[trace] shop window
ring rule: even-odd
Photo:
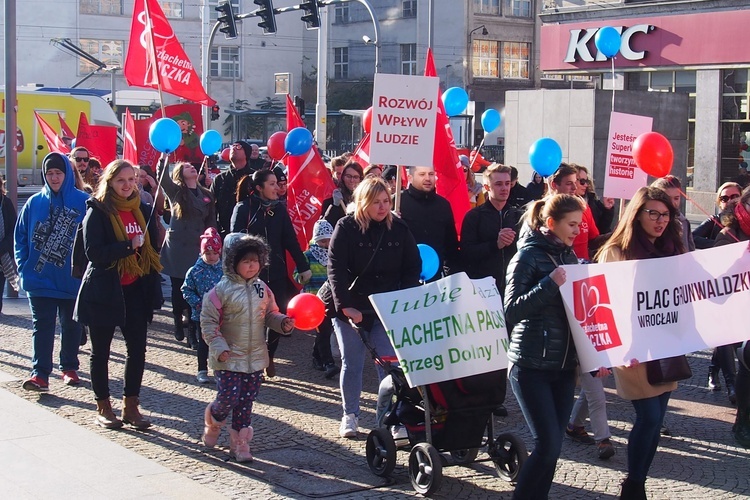
[[[476,78],[499,78],[499,42],[490,40],[473,40],[472,45],[472,75]]]
[[[739,166],[746,168],[750,163],[750,117],[748,113],[748,102],[750,98],[750,90],[748,86],[748,68],[722,71],[723,83],[721,136],[721,159],[719,184],[737,178]]]
[[[530,44],[518,42],[503,42],[502,67],[502,77],[508,79],[529,79],[529,66]]]

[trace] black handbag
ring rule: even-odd
[[[650,384],[658,384],[669,383],[687,379],[692,377],[692,372],[687,359],[685,355],[678,356],[655,360],[646,362],[647,379]]]

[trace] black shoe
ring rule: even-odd
[[[494,409],[492,413],[496,416],[499,417],[506,417],[508,416],[508,412],[504,405],[500,405]]]
[[[184,329],[182,325],[175,325],[174,333],[174,337],[176,341],[180,342],[184,340],[185,336],[184,331]]]
[[[323,363],[319,359],[315,358],[314,357],[312,361],[313,367],[314,369],[320,371],[324,371],[325,367]]]
[[[191,320],[188,324],[188,328],[187,343],[189,347],[193,350],[197,350],[198,348],[197,328],[196,324]]]
[[[327,363],[324,367],[325,373],[324,375],[326,379],[330,379],[339,374],[340,372],[340,367],[339,367],[333,363]]]

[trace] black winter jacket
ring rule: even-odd
[[[716,239],[723,227],[720,223],[719,216],[715,215],[707,219],[692,231],[692,235],[697,249],[704,249],[713,247]]]
[[[117,240],[111,221],[100,202],[90,198],[87,202],[87,211],[82,223],[84,249],[88,262],[77,297],[73,318],[85,325],[106,326],[124,326],[126,313],[122,287],[116,265],[116,261],[134,254],[131,242]],[[153,320],[153,310],[161,308],[162,299],[159,273],[154,272],[149,275],[140,278],[136,283],[143,287],[143,296],[147,311],[146,322]],[[156,220],[152,220],[148,227],[150,240],[153,244],[157,237]],[[140,208],[145,220],[149,218],[151,211],[151,206],[142,203]]]
[[[248,175],[252,175],[256,170],[249,163],[239,171],[232,168],[218,175],[213,181],[210,189],[214,197],[216,207],[217,227],[222,237],[226,236],[230,231],[230,227],[233,210],[236,204],[236,195],[237,185],[242,178]]]
[[[470,278],[475,279],[491,276],[494,278],[499,291],[504,294],[506,271],[511,258],[515,255],[517,240],[509,246],[498,250],[497,243],[498,234],[502,228],[512,228],[518,234],[520,230],[520,222],[523,212],[506,204],[499,213],[488,199],[484,204],[470,210],[466,215],[462,224],[461,233],[461,260],[465,271]]]
[[[0,194],[0,210],[2,210],[4,235],[0,243],[0,255],[7,252],[12,258],[14,255],[14,230],[17,219],[17,214],[16,209],[8,196]]]
[[[449,202],[434,191],[424,192],[416,189],[411,185],[402,192],[400,211],[402,220],[406,223],[413,235],[417,244],[426,244],[433,248],[437,253],[440,260],[439,270],[443,270],[446,276],[457,271],[459,259],[458,241],[453,213]],[[431,281],[441,278],[439,271]]]
[[[614,219],[614,208],[609,209],[605,208],[604,204],[598,199],[594,193],[587,192],[585,198],[589,206],[596,225],[601,235],[602,234],[610,233],[613,219]]]
[[[504,299],[506,320],[510,334],[510,347],[507,355],[511,362],[522,367],[543,370],[567,370],[575,368],[577,363],[575,350],[559,288],[548,275],[560,264],[577,264],[577,259],[571,248],[557,244],[538,231],[531,231],[524,239],[521,246],[509,265]]]
[[[270,246],[269,266],[261,271],[260,278],[271,286],[271,283],[288,278],[286,251],[290,254],[296,265],[297,270],[301,273],[311,268],[301,249],[294,229],[288,214],[286,204],[278,203],[263,208],[260,198],[254,195],[238,204],[234,207],[231,219],[230,232],[245,232],[263,237]]]
[[[374,311],[367,297],[371,294],[392,291],[418,286],[421,269],[421,259],[413,236],[404,222],[394,216],[391,229],[387,230],[385,222],[371,222],[364,235],[351,214],[338,221],[331,239],[329,249],[328,279],[332,288],[334,303],[338,317],[343,318],[342,310],[348,307],[355,308],[364,313]],[[367,266],[372,256],[380,236],[385,231],[376,255],[371,264]],[[356,284],[349,290],[356,277]]]

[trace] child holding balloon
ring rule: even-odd
[[[200,315],[203,337],[209,347],[209,365],[214,370],[218,392],[215,400],[207,406],[204,414],[205,424],[202,440],[206,447],[211,448],[216,444],[222,427],[227,417],[232,413],[232,422],[230,431],[230,455],[240,462],[252,462],[249,442],[254,435],[251,423],[253,403],[259,392],[263,371],[270,363],[265,341],[265,327],[288,335],[294,328],[294,319],[280,313],[272,291],[259,277],[260,270],[268,265],[270,249],[262,238],[251,234],[231,233],[224,239],[223,262],[224,275],[216,286],[204,296]]]

